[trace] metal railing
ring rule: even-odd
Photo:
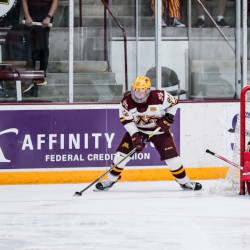
[[[82,26],[82,0],[79,0],[79,11],[80,23],[79,24],[81,28]]]
[[[104,6],[104,59],[107,60],[107,17],[106,12],[107,10],[112,17],[116,23],[122,31],[124,40],[124,55],[125,73],[125,90],[128,90],[128,81],[127,64],[127,41],[126,32],[124,28],[120,23],[116,17],[114,16],[109,7],[108,0],[101,0]]]
[[[104,60],[107,60],[107,17],[106,12],[107,10],[116,23],[122,31],[124,40],[124,50],[125,76],[125,90],[128,90],[128,82],[127,63],[127,39],[126,32],[124,28],[110,10],[108,0],[101,0],[104,6]],[[79,0],[79,10],[80,22],[79,24],[81,28],[82,26],[82,0]]]

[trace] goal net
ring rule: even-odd
[[[237,115],[237,120],[234,135],[233,158],[233,162],[239,165],[243,166],[243,170],[239,170],[239,169],[235,167],[230,165],[228,172],[225,179],[219,179],[216,185],[210,188],[210,192],[215,193],[243,194],[250,193],[250,151],[249,147],[250,143],[250,86],[246,86],[246,87],[242,89],[241,95],[240,108],[241,108],[240,115]]]
[[[243,195],[248,191],[249,195],[250,193],[250,147],[249,149],[250,143],[250,86],[247,86],[242,89],[241,94],[241,101],[240,106],[241,104],[240,123],[240,163],[243,168],[240,173],[240,194]]]

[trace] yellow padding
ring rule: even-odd
[[[105,171],[57,171],[53,172],[12,172],[0,173],[0,185],[25,184],[48,184],[71,183],[88,183],[92,182],[103,174]],[[174,180],[174,179],[169,169],[143,169],[127,170],[125,169],[122,173],[122,177],[120,181],[151,181],[170,180]],[[214,179],[225,178],[229,167],[218,167],[216,168],[187,168],[185,169],[188,176],[191,180],[210,180]]]

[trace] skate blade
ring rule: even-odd
[[[95,192],[104,192],[109,191],[109,187],[108,189],[101,190],[97,189],[92,190]]]

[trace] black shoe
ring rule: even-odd
[[[205,22],[202,18],[198,18],[195,24],[194,23],[194,27],[198,27],[199,28],[204,27],[205,23]]]
[[[229,25],[228,25],[226,21],[223,19],[225,18],[221,19],[220,21],[216,21],[217,25],[221,28],[228,28],[231,26]]]
[[[202,189],[202,185],[200,183],[196,182],[190,182],[190,181],[184,184],[180,184],[181,188],[184,190],[192,190],[196,191]]]
[[[108,180],[104,180],[102,181],[97,183],[95,187],[97,188],[95,189],[102,191],[106,191],[110,189],[116,182],[112,182]]]

